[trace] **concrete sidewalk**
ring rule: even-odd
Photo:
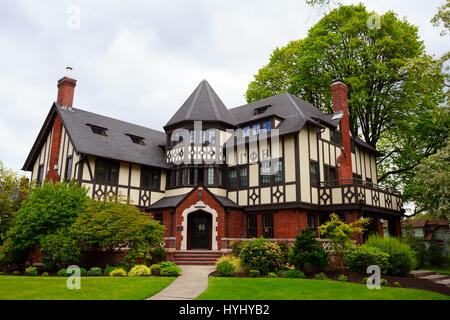
[[[215,266],[182,265],[183,274],[180,276],[165,289],[153,296],[146,300],[193,300],[207,288],[208,284],[208,275],[215,270]]]

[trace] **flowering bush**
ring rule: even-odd
[[[255,240],[249,241],[245,247],[242,250],[240,255],[242,264],[252,270],[258,270],[262,274],[267,274],[270,272],[276,272],[282,268],[283,264],[283,256],[280,248],[277,243],[274,243],[267,239],[261,237],[261,238]]]
[[[125,258],[126,261],[129,266],[132,267],[136,265],[151,265],[152,260],[151,249],[150,247],[145,246],[141,246],[139,247],[133,248],[129,250]]]

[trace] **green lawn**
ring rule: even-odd
[[[450,267],[441,267],[443,268],[436,267],[431,267],[429,268],[423,268],[420,270],[433,271],[441,274],[445,274],[450,275]]]
[[[243,300],[450,300],[450,297],[429,291],[421,290],[383,287],[379,290],[375,289],[370,290],[364,285],[352,283],[327,280],[293,279],[254,278],[228,278],[210,277],[208,289],[197,298],[199,300],[226,300],[230,299]]]
[[[176,278],[170,277],[142,277],[138,278],[128,277],[81,277],[81,289],[77,290],[69,290],[66,286],[66,282],[68,278],[54,277],[36,277],[14,276],[0,276],[0,300],[143,300],[157,293],[169,285]]]

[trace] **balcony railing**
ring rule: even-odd
[[[337,180],[332,180],[321,183],[319,194],[319,200],[321,205],[329,205],[364,204],[375,207],[396,211],[402,211],[402,203],[401,194],[397,191],[387,188],[380,187],[380,186],[370,182],[357,179],[339,179]]]

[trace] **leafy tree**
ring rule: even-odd
[[[422,98],[422,92],[411,88],[411,77],[420,78],[421,74],[411,75],[405,67],[410,59],[422,56],[432,60],[430,56],[425,56],[423,43],[419,39],[417,28],[406,21],[399,20],[392,11],[380,16],[380,28],[369,28],[366,23],[374,13],[369,11],[361,4],[357,6],[342,6],[333,10],[311,28],[306,39],[291,42],[285,47],[276,49],[271,56],[269,64],[261,69],[249,86],[246,96],[249,102],[287,91],[301,97],[327,112],[332,112],[332,103],[330,85],[334,79],[342,79],[349,88],[349,114],[351,131],[356,137],[359,128],[366,142],[375,147],[382,133],[392,126],[393,122],[412,110]],[[432,92],[439,97],[442,92],[442,83],[433,86],[439,89]]]
[[[444,29],[441,33],[442,36],[447,35],[450,31],[450,0],[446,0],[445,4],[438,8],[438,11],[431,21],[435,27],[439,27],[439,26],[443,25]]]
[[[139,211],[136,207],[128,205],[119,201],[106,199],[105,201],[101,201],[89,200],[84,211],[80,213],[70,229],[70,233],[85,246],[87,250],[93,250],[103,248],[112,251],[118,248],[147,246],[157,244],[163,242],[163,235],[165,228],[157,221],[152,219],[150,215]]]
[[[410,192],[415,201],[416,205],[419,209],[419,211],[425,211],[433,217],[440,218],[444,218],[450,220],[450,162],[450,139],[448,139],[445,146],[436,153],[425,159],[419,164],[412,180]]]
[[[0,244],[3,243],[6,233],[11,226],[13,220],[22,203],[28,196],[31,191],[33,184],[29,183],[25,177],[5,167],[0,160]]]
[[[50,234],[41,240],[40,246],[40,250],[42,254],[41,260],[49,269],[54,270],[64,268],[70,265],[79,263],[82,253],[82,248],[79,242],[69,235],[66,229],[60,229],[53,234]]]
[[[46,183],[41,187],[34,189],[28,200],[24,202],[22,206],[18,212],[13,225],[7,234],[8,246],[5,246],[9,251],[8,255],[12,258],[14,257],[20,260],[27,256],[31,249],[40,244],[41,240],[49,234],[55,233],[58,229],[67,228],[72,225],[79,213],[84,210],[86,200],[88,199],[85,188],[79,188],[74,182],[69,183]]]

